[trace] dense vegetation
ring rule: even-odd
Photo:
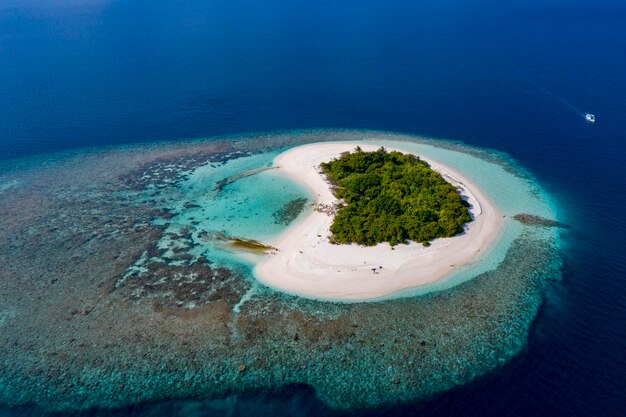
[[[427,245],[430,240],[439,237],[450,237],[462,232],[464,223],[471,221],[468,209],[468,203],[464,201],[454,186],[447,182],[425,162],[413,155],[396,152],[388,152],[382,147],[374,152],[365,152],[357,147],[354,152],[345,152],[340,157],[329,162],[320,164],[323,170],[333,185],[333,192],[342,202],[338,209],[330,229],[332,243],[355,243],[371,246],[384,241],[394,245],[412,240]]]

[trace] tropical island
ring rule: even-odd
[[[397,151],[388,152],[384,147],[372,152],[364,152],[358,145],[353,152],[343,152],[340,157],[320,165],[332,185],[333,194],[341,201],[330,229],[330,242],[340,244],[354,243],[370,246],[385,242],[393,246],[410,240],[428,246],[432,239],[443,237],[451,237],[462,232],[464,224],[472,220],[468,210],[469,205],[457,191],[456,187],[446,181],[424,161],[414,154],[404,154]]]
[[[277,249],[268,253],[254,268],[254,276],[267,286],[293,294],[315,299],[346,302],[384,299],[403,291],[423,290],[427,293],[429,288],[486,254],[501,230],[502,216],[482,190],[454,169],[400,148],[388,149],[366,142],[329,142],[309,144],[289,149],[276,157],[273,164],[278,175],[285,175],[309,189],[315,198],[314,208],[302,214],[280,235],[263,243]]]

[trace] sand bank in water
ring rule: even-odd
[[[330,230],[333,217],[327,213],[313,210],[299,221],[291,225],[285,232],[265,243],[279,249],[255,265],[254,272],[257,279],[269,287],[290,293],[316,299],[339,301],[358,301],[382,299],[404,290],[427,285],[447,277],[456,269],[478,260],[488,247],[495,242],[502,223],[502,216],[483,192],[459,173],[449,167],[420,156],[448,181],[459,188],[461,193],[471,205],[470,211],[474,221],[467,224],[463,234],[450,238],[440,238],[432,241],[430,247],[424,247],[419,243],[400,244],[392,248],[387,242],[371,247],[355,245],[336,245],[329,242]],[[375,151],[379,146],[369,143],[332,142],[311,144],[293,148],[277,156],[274,163],[279,172],[308,187],[316,197],[316,207],[329,207],[337,202],[322,172],[319,164],[340,156],[341,152],[352,151],[358,145],[365,151]],[[407,153],[403,148],[386,148]]]

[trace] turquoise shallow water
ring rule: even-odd
[[[217,266],[244,268],[248,270],[255,257],[244,256],[241,252],[230,250],[212,236],[216,234],[262,242],[266,239],[284,231],[286,225],[276,220],[277,213],[291,201],[301,198],[305,198],[312,202],[313,198],[307,189],[270,169],[274,158],[279,154],[280,150],[232,159],[222,164],[207,164],[192,171],[186,180],[179,185],[179,191],[183,199],[170,210],[181,213],[166,221],[161,219],[157,223],[168,223],[168,232],[190,229],[195,246],[191,253],[197,256],[204,256]],[[159,244],[160,248],[176,247],[177,243],[165,237]]]

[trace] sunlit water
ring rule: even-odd
[[[493,309],[482,329],[509,349],[497,370],[486,356],[481,361],[491,372],[429,400],[412,400],[417,391],[370,414],[471,415],[625,415],[626,409],[622,386],[626,373],[626,349],[624,283],[624,183],[626,92],[626,8],[621,1],[531,0],[466,2],[455,0],[431,2],[366,0],[359,2],[318,1],[295,5],[289,1],[96,1],[9,0],[0,2],[0,134],[2,225],[0,309],[2,360],[3,396],[12,404],[55,400],[68,408],[104,402],[119,409],[83,413],[123,415],[330,415],[313,387],[332,372],[325,368],[302,385],[294,352],[291,377],[274,369],[264,375],[253,370],[238,382],[247,394],[225,392],[204,401],[206,382],[237,369],[239,358],[219,369],[199,371],[211,358],[200,319],[168,315],[169,309],[216,296],[228,301],[203,317],[225,317],[243,299],[240,316],[249,318],[253,308],[268,319],[243,320],[240,334],[220,329],[215,343],[239,357],[248,335],[253,349],[257,341],[294,335],[299,317],[279,318],[293,310],[317,313],[300,319],[324,317],[324,321],[348,314],[337,307],[322,311],[311,304],[257,293],[249,279],[227,279],[215,294],[196,282],[193,294],[167,282],[138,280],[113,290],[113,281],[147,252],[163,255],[148,242],[186,242],[194,258],[212,248],[191,246],[191,236],[156,235],[154,224],[195,213],[205,228],[208,220],[196,207],[177,212],[189,199],[203,200],[204,187],[163,191],[164,202],[154,190],[124,201],[128,188],[111,194],[123,173],[147,161],[133,144],[230,134],[232,143],[266,139],[266,135],[241,137],[240,133],[325,127],[378,129],[460,140],[472,147],[503,151],[533,175],[529,187],[538,187],[546,208],[571,228],[560,230],[563,280],[550,284],[545,299],[501,279],[502,289],[475,279],[463,298],[454,290],[425,304],[410,304],[412,311],[442,320],[439,310],[466,312],[472,298]],[[321,335],[346,341],[340,346],[315,345],[313,362],[355,360],[353,377],[375,398],[379,389],[389,395],[397,387],[387,367],[390,355],[407,364],[405,347],[417,345],[405,330],[417,324],[443,346],[454,337],[472,357],[477,352],[460,336],[480,330],[435,334],[442,328],[463,326],[462,320],[438,328],[415,322],[405,313],[407,300],[356,310],[349,320],[372,319],[366,328],[381,330],[372,338],[346,323],[320,328]],[[406,337],[394,347],[379,347],[365,360],[347,349],[358,342]],[[304,140],[293,134],[257,151],[274,152]],[[285,380],[296,384],[284,389],[259,392],[252,388],[257,377],[274,386]],[[253,353],[266,359],[268,350],[287,353],[297,342],[272,343]],[[148,296],[161,296],[163,315],[151,322],[149,305]],[[529,260],[546,248],[535,243],[520,248]],[[594,113],[598,122],[589,125],[563,101],[580,111]],[[41,408],[25,405],[7,414],[40,414]],[[186,252],[177,252],[163,262],[184,264]],[[504,294],[522,294],[527,303],[512,304]],[[373,322],[394,323],[403,320],[387,333]],[[239,350],[223,343],[231,337],[244,344]],[[298,331],[302,340],[311,343],[315,335]],[[512,264],[508,275],[531,266]],[[220,216],[219,228],[237,227]],[[152,341],[149,328],[167,337]],[[223,263],[240,263],[224,251]],[[125,144],[127,153],[111,149],[114,144]],[[70,161],[57,171],[51,161]],[[488,333],[505,325],[511,333]],[[128,405],[128,397],[148,403]],[[349,386],[329,377],[336,388]],[[383,381],[370,386],[368,375]],[[70,154],[47,155],[65,148]],[[252,177],[230,187],[243,187]]]

